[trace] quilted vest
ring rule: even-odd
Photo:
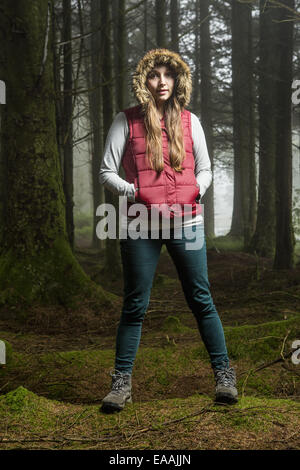
[[[182,171],[178,172],[173,169],[170,164],[169,151],[168,143],[169,139],[165,125],[164,118],[161,119],[162,137],[162,144],[164,164],[164,168],[161,172],[151,169],[150,165],[146,156],[146,131],[140,105],[124,110],[128,123],[130,133],[122,161],[126,179],[129,183],[133,183],[136,189],[135,196],[135,202],[144,204],[150,212],[151,207],[159,210],[163,217],[182,217],[184,213],[193,217],[197,214],[201,213],[201,204],[195,200],[201,191],[197,183],[194,171],[195,167],[193,152],[193,143],[191,127],[191,113],[185,109],[181,112],[181,117],[183,128],[184,145],[186,156],[182,163]],[[128,202],[128,208],[134,203]],[[184,204],[189,205],[184,209]]]

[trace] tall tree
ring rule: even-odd
[[[61,72],[61,56],[60,51],[63,46],[59,46],[56,49],[56,41],[59,36],[58,31],[57,19],[56,6],[57,0],[55,0],[52,5],[52,16],[51,20],[52,24],[52,29],[53,57],[54,79],[54,88],[56,95],[55,103],[56,117],[56,131],[58,148],[60,160],[60,164],[62,169],[62,175],[63,173],[63,164],[64,160],[63,153],[63,145],[62,141],[63,131],[63,100],[61,90],[62,86],[61,81],[62,81]]]
[[[178,0],[171,0],[170,5],[170,11],[171,33],[171,49],[176,52],[179,52],[179,7]]]
[[[104,0],[101,0],[102,33],[101,44],[102,48],[101,52],[102,56],[102,92],[103,114],[103,131],[105,138],[107,135],[113,119],[113,95],[112,62],[111,37],[111,14],[110,3]],[[104,271],[108,272],[112,275],[119,275],[121,269],[119,247],[117,239],[111,239],[107,238],[106,241]],[[105,202],[114,206],[118,213],[118,197],[106,188],[105,191]]]
[[[99,183],[99,169],[103,146],[102,127],[101,112],[102,114],[102,92],[100,84],[101,82],[101,70],[102,66],[101,57],[101,0],[91,0],[91,11],[90,9],[91,19],[90,23],[92,32],[90,40],[91,59],[90,63],[91,87],[92,91],[89,94],[89,103],[90,117],[92,132],[92,137],[91,141],[92,145],[91,168],[92,176],[93,216],[93,236],[92,245],[95,247],[100,247],[104,248],[104,244],[98,238],[96,234],[96,226],[98,222],[96,215],[96,209],[104,200],[104,194],[103,189]]]
[[[278,37],[278,41],[276,51],[279,59],[277,90],[277,98],[276,163],[276,247],[274,263],[274,268],[280,269],[281,268],[287,269],[293,267],[294,236],[292,222],[292,151],[291,128],[291,96],[293,73],[292,74],[293,42],[293,31],[294,19],[291,15],[290,11],[294,9],[294,0],[282,0],[279,10]]]
[[[7,104],[3,108],[3,116],[1,132],[1,147],[4,176],[4,209],[0,245],[0,301],[8,305],[22,303],[28,305],[36,300],[42,303],[60,303],[66,306],[71,306],[76,298],[90,295],[92,284],[74,257],[67,236],[65,218],[65,201],[56,138],[54,94],[53,83],[53,66],[50,4],[45,0],[40,0],[38,7],[35,1],[21,0],[16,3],[6,0],[1,3],[1,18],[0,41],[3,46],[0,50],[1,74],[7,85]]]
[[[193,98],[191,102],[192,109],[195,114],[199,115],[201,114],[200,95],[200,29],[201,25],[200,20],[200,0],[195,0],[194,9],[195,7],[195,25],[194,32],[195,36],[194,49],[194,64],[193,85],[192,94]]]
[[[214,171],[213,127],[212,122],[212,110],[211,61],[211,50],[209,1],[207,0],[200,0],[200,64],[201,70],[200,74],[201,78],[200,90],[201,98],[200,106],[201,112],[201,120],[206,139],[209,156],[210,156],[212,172]],[[213,182],[207,191],[203,199],[203,202],[205,206],[205,232],[208,237],[213,237],[215,232],[214,223],[214,186]]]
[[[255,147],[254,144],[254,111],[252,49],[251,10],[251,4],[240,3],[239,1],[232,0],[231,4],[232,10],[231,31],[232,29],[232,68],[233,126],[234,170],[234,199],[232,221],[230,234],[234,236],[240,236],[244,237],[244,246],[248,246],[255,227],[256,199]]]
[[[255,252],[261,256],[271,257],[274,255],[275,243],[275,164],[276,142],[276,113],[277,91],[278,57],[276,38],[277,25],[276,20],[276,10],[270,1],[260,0],[259,48],[259,79],[258,90],[259,96],[258,101],[259,123],[259,177],[258,200],[256,229],[250,244],[250,250]]]
[[[166,33],[166,4],[165,0],[156,0],[155,2],[156,28],[156,39],[157,47],[160,48],[166,48],[167,46]]]
[[[127,83],[126,82],[126,35],[125,12],[125,0],[115,0],[112,4],[113,8],[114,24],[114,66],[115,70],[114,74],[115,78],[116,111],[117,112],[124,110],[125,104]]]
[[[71,0],[63,0],[63,24],[62,39],[64,43],[63,48],[63,55],[64,59],[63,68],[64,73],[63,77],[63,90],[64,94],[63,103],[63,117],[62,121],[63,125],[63,158],[64,164],[63,181],[66,203],[66,226],[69,239],[72,250],[74,249],[74,225],[73,210],[74,204],[73,197],[74,193],[73,176],[73,113],[72,90],[72,44],[70,40],[72,35],[71,12]]]
[[[144,0],[144,8],[143,12],[144,26],[144,54],[148,49],[148,4],[147,0]]]

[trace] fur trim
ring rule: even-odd
[[[182,109],[189,104],[192,88],[192,80],[189,66],[181,59],[180,55],[167,49],[159,48],[161,49],[155,49],[148,51],[145,55],[139,62],[133,75],[132,90],[138,102],[142,105],[144,110],[151,96],[151,94],[146,85],[147,74],[158,64],[165,64],[170,66],[175,71],[176,75],[175,94]]]

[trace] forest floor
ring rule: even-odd
[[[91,313],[84,303],[80,314],[71,312],[64,316],[50,310],[24,322],[0,320],[0,339],[7,342],[7,365],[0,368],[0,449],[171,449],[219,449],[300,449],[299,425],[300,421],[300,366],[292,362],[292,343],[300,338],[300,265],[289,271],[274,271],[270,260],[230,249],[216,239],[208,248],[208,268],[212,295],[223,324],[231,363],[237,370],[239,401],[235,406],[222,406],[214,404],[214,382],[208,356],[198,332],[194,318],[187,306],[175,268],[166,250],[162,251],[154,282],[148,311],[144,322],[142,338],[135,364],[133,378],[133,402],[120,413],[108,415],[100,411],[101,400],[109,391],[114,358],[115,335],[121,309],[123,284],[121,276],[114,278],[101,272],[102,259],[93,250],[86,248],[77,249],[75,254],[79,262],[92,279],[114,295],[114,308]]]

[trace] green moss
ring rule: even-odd
[[[44,354],[28,354],[13,352],[11,364],[1,370],[0,388],[8,383],[10,387],[15,387],[20,384],[34,391],[36,390],[50,398],[65,400],[70,399],[78,399],[83,396],[87,399],[94,391],[85,390],[86,384],[92,377],[105,376],[114,365],[115,349],[88,349],[79,351],[51,352]],[[198,376],[200,366],[207,380],[212,380],[211,385],[213,392],[213,378],[210,374],[210,359],[202,342],[196,340],[187,344],[183,342],[174,343],[171,348],[167,343],[160,347],[140,347],[135,362],[135,376],[143,375],[143,385],[148,389],[152,388],[155,398],[165,393],[166,388],[174,385],[183,376]],[[241,359],[246,366],[238,367],[238,376],[244,369],[248,371],[271,359],[280,357],[282,342],[287,330],[292,331],[291,340],[299,336],[294,334],[298,327],[298,318],[277,322],[272,322],[255,326],[247,326],[225,329],[227,340],[227,346],[231,360]],[[246,375],[242,374],[238,379],[238,387],[241,392],[245,383],[245,393],[260,396],[272,396],[281,394],[281,383],[284,384],[284,390],[290,390],[292,395],[299,380],[292,373],[281,369],[275,378],[271,369],[263,370],[258,373]],[[185,332],[181,332],[182,326],[177,317],[170,317],[166,321],[167,327],[174,326],[175,331],[180,330],[180,338],[184,338]]]
[[[224,327],[229,356],[233,359],[248,358],[256,363],[263,362],[275,359],[280,355],[283,341],[287,334],[292,339],[299,337],[300,331],[300,326],[299,317],[293,317],[287,320],[270,322],[257,325],[249,325],[237,327]]]
[[[27,433],[31,433],[34,437],[39,433],[44,434],[44,433],[54,429],[57,421],[56,413],[59,406],[58,402],[48,400],[45,398],[39,396],[20,385],[17,389],[11,391],[4,395],[0,396],[0,424],[9,422],[9,430],[14,433],[19,432],[22,436]]]
[[[191,329],[182,325],[181,321],[180,321],[179,317],[175,316],[168,316],[164,321],[163,326],[163,330],[169,333],[180,333],[184,332],[191,331]]]
[[[95,302],[99,302],[99,309],[101,306],[112,306],[116,298],[113,294],[108,293],[90,279],[85,273],[73,255],[69,244],[64,237],[56,239],[53,244],[53,248],[39,253],[37,257],[25,257],[21,259],[15,259],[12,249],[4,256],[0,257],[0,279],[2,287],[2,291],[0,291],[0,305],[17,306],[20,319],[26,316],[26,307],[30,307],[33,301],[38,302],[44,305],[51,305],[55,304],[64,305],[66,308],[75,309],[80,305],[83,299],[94,299]]]
[[[250,397],[246,397],[240,398],[238,404],[235,405],[236,413],[225,413],[220,416],[220,420],[224,423],[224,426],[244,429],[247,430],[268,432],[274,425],[274,421],[278,424],[284,425],[288,411],[300,413],[300,404],[288,399],[277,399]]]
[[[40,447],[43,437],[62,439],[62,445],[55,444],[56,448],[96,448],[92,439],[100,439],[99,448],[114,448],[157,449],[162,443],[162,432],[164,436],[164,442],[172,442],[172,448],[195,448],[195,434],[204,435],[205,439],[210,439],[206,446],[213,448],[220,443],[215,440],[216,434],[224,446],[227,438],[223,435],[225,429],[229,439],[233,432],[233,445],[237,445],[239,435],[244,441],[239,445],[242,449],[248,431],[257,434],[260,442],[267,442],[272,432],[278,437],[276,426],[280,425],[287,434],[292,433],[294,424],[300,411],[300,405],[290,400],[262,399],[251,397],[242,398],[234,407],[222,407],[214,405],[210,397],[196,394],[184,399],[163,399],[144,402],[135,401],[125,407],[122,413],[110,415],[99,412],[99,405],[88,406],[64,404],[38,396],[22,387],[0,397],[0,427],[3,422],[6,430],[5,437],[19,440],[23,447],[28,446],[28,439],[37,439]],[[78,439],[80,437],[84,440],[87,436],[87,442],[72,442],[72,438]],[[208,425],[212,432],[205,434]],[[254,449],[257,442],[253,442]]]
[[[264,372],[263,375],[257,374],[259,373],[254,374],[250,374],[247,378],[246,385],[246,393],[248,394],[250,393],[255,395],[268,397],[272,398],[274,395],[274,383],[273,378],[268,372]]]
[[[5,406],[12,412],[21,412],[23,408],[29,405],[32,400],[34,396],[34,395],[25,388],[21,386],[20,385],[17,389],[10,392],[5,395],[3,396],[5,397],[0,397],[0,403]]]

